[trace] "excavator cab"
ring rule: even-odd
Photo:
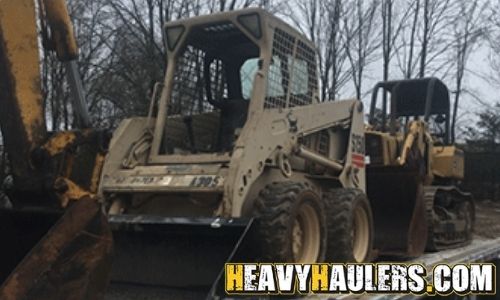
[[[406,128],[408,123],[412,120],[422,119],[427,123],[431,134],[443,144],[450,144],[450,108],[449,91],[445,84],[437,78],[425,78],[421,79],[380,82],[374,87],[370,109],[369,122],[373,125],[380,123],[381,127],[381,131],[395,133],[397,125],[405,125],[401,128]],[[381,108],[378,109],[379,113],[377,116],[378,96],[380,89],[385,93],[389,93],[389,98],[383,96]]]

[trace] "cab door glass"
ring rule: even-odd
[[[240,70],[240,74],[242,89],[242,94],[243,98],[248,100],[251,98],[252,94],[255,75],[258,69],[258,64],[259,58],[253,58],[246,61],[243,64]]]

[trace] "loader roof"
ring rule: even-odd
[[[380,87],[391,93],[392,101],[395,102],[395,111],[397,116],[402,116],[425,115],[426,103],[430,100],[430,109],[429,113],[432,115],[437,114],[448,114],[450,107],[449,92],[447,86],[440,80],[436,78],[423,78],[421,79],[414,79],[390,81],[379,83]]]
[[[225,22],[235,22],[238,20],[241,24],[242,22],[240,18],[243,16],[257,15],[260,23],[259,34],[264,36],[269,27],[277,27],[301,40],[314,50],[315,46],[310,40],[297,30],[279,18],[261,8],[245,8],[245,9],[221,12],[198,16],[169,22],[165,24],[165,29],[177,27],[183,27],[187,29],[204,25],[214,25],[213,30],[223,30],[225,26],[216,26],[224,23]],[[261,36],[256,36],[257,40]]]

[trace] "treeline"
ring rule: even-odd
[[[495,2],[474,0],[295,0],[106,0],[68,0],[80,48],[80,71],[83,77],[93,122],[98,126],[115,126],[119,120],[127,116],[145,114],[149,103],[150,90],[154,82],[161,81],[165,68],[165,48],[162,27],[166,21],[214,12],[257,6],[274,12],[296,26],[316,44],[319,60],[320,94],[322,99],[334,99],[350,97],[364,98],[374,82],[381,80],[435,76],[444,80],[452,92],[453,121],[457,123],[462,137],[485,133],[483,128],[461,123],[463,108],[470,107],[472,102],[484,105],[484,113],[495,112],[495,106],[488,103],[499,100],[490,95],[486,100],[468,88],[466,77],[482,78],[486,85],[500,84],[500,24],[499,17],[500,1]],[[43,86],[46,102],[48,124],[53,128],[71,128],[72,120],[68,88],[64,81],[64,68],[51,53],[43,52]],[[484,57],[491,69],[479,74],[470,71],[471,57],[477,60],[477,49],[491,49],[492,56]]]

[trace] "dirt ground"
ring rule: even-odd
[[[484,201],[477,201],[476,204],[476,214],[475,235],[480,238],[493,238],[500,237],[500,202]]]

